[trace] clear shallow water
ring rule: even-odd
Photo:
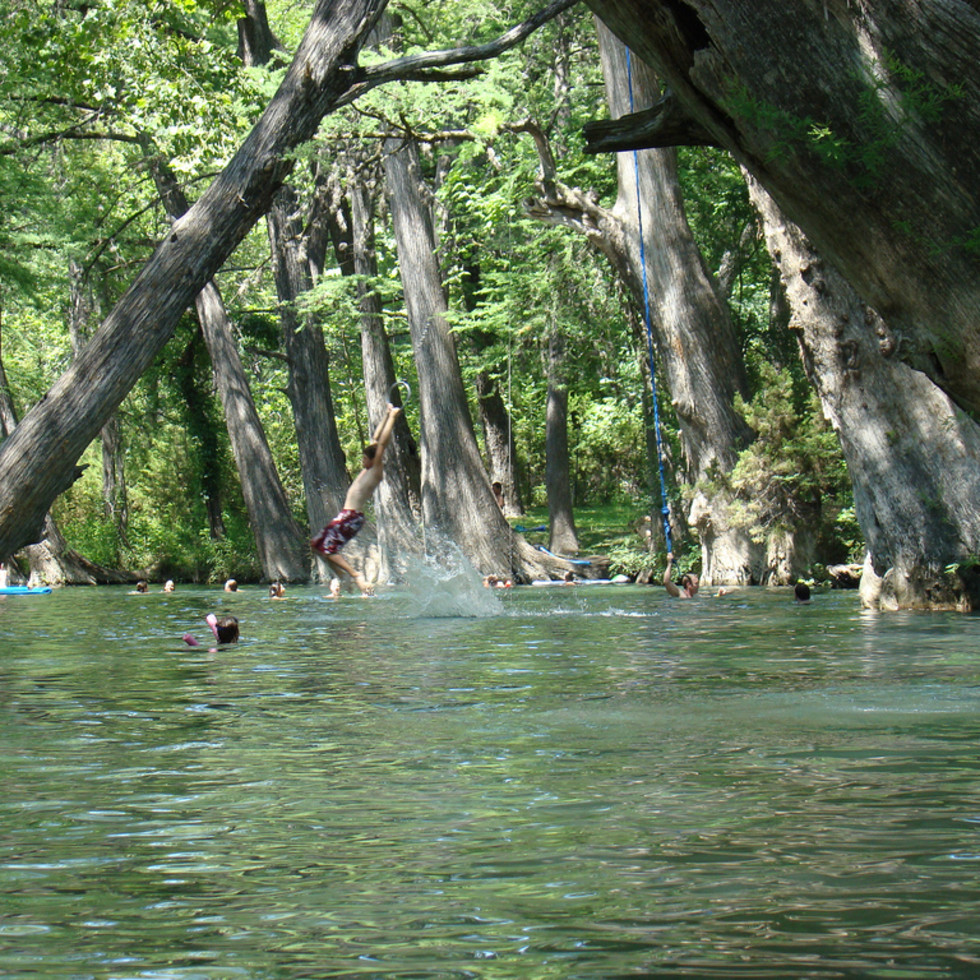
[[[258,586],[235,595],[187,586],[172,595],[131,596],[116,588],[60,590],[47,597],[0,597],[0,976],[85,978],[514,977],[980,977],[980,616],[861,613],[853,593],[820,593],[810,607],[794,606],[788,593],[750,590],[720,599],[670,600],[659,587],[590,586],[487,591],[463,577],[444,582],[420,575],[413,590],[331,600],[318,588],[291,588],[285,602],[270,601]],[[239,615],[243,641],[215,652],[181,643],[184,631],[208,639],[203,617],[211,610]]]

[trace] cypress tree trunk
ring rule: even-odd
[[[537,553],[511,530],[495,500],[476,443],[453,338],[443,314],[447,308],[435,255],[435,241],[431,218],[422,198],[416,147],[412,142],[386,141],[384,165],[418,376],[422,455],[422,508],[429,551],[438,536],[455,543],[482,574],[509,574],[520,582],[547,572]]]
[[[687,519],[699,532],[702,558],[702,580],[705,584],[744,583],[760,580],[763,554],[744,529],[730,525],[726,516],[732,495],[716,475],[729,473],[751,434],[733,407],[735,393],[747,393],[744,368],[733,326],[688,225],[677,173],[676,150],[666,149],[621,154],[617,158],[619,193],[614,211],[623,223],[630,274],[628,281],[639,310],[649,301],[655,342],[680,430],[687,472],[685,480],[696,488]],[[601,24],[597,24],[607,101],[614,118],[630,112],[629,88],[632,83],[633,109],[641,109],[656,101],[660,90],[658,81],[646,65],[634,57],[628,66],[625,47]],[[641,222],[648,295],[643,292],[643,265],[640,254]],[[643,214],[638,214],[638,190]]]
[[[326,199],[314,193],[306,228],[296,191],[285,183],[273,200],[267,219],[273,274],[276,285],[288,370],[287,394],[292,407],[308,521],[314,532],[332,518],[342,505],[348,483],[344,456],[337,431],[329,375],[329,360],[319,325],[311,315],[301,319],[296,302],[312,288],[318,263],[309,255],[311,234],[315,236],[326,216],[321,211]],[[279,45],[269,26],[265,5],[259,0],[245,0],[245,17],[239,20],[240,56],[247,67],[267,63]],[[318,561],[313,564],[319,571],[323,564]]]
[[[298,200],[292,188],[286,184],[277,195],[267,218],[273,269],[288,367],[287,393],[292,407],[309,523],[315,532],[331,519],[341,507],[348,484],[345,461],[337,430],[329,374],[329,361],[320,326],[310,317],[301,318],[296,304],[300,297],[312,288],[313,280],[306,249],[306,237]]]
[[[99,567],[69,547],[50,513],[45,515],[42,540],[38,543],[25,547],[13,562],[15,580],[18,572],[22,578],[51,585],[72,584],[92,584],[122,581],[127,577],[118,572]],[[2,359],[2,331],[0,331],[0,437],[7,438],[15,431],[17,424],[17,414]]]
[[[806,370],[839,437],[853,483],[855,508],[869,550],[860,587],[864,605],[874,608],[980,609],[980,570],[974,563],[980,549],[980,427],[924,374],[914,370],[896,357],[896,337],[887,324],[864,304],[842,276],[822,259],[796,225],[786,219],[758,183],[750,179],[750,192],[763,218],[769,249],[779,268],[800,341]],[[945,572],[948,565],[959,565],[956,572]]]
[[[727,516],[731,493],[712,476],[729,472],[752,433],[733,408],[734,394],[745,389],[744,368],[730,318],[714,287],[687,222],[677,176],[675,150],[641,151],[634,166],[632,154],[618,155],[619,194],[612,210],[600,208],[590,195],[556,182],[548,153],[541,153],[545,175],[536,198],[526,203],[530,214],[541,220],[578,229],[608,258],[631,294],[638,309],[642,312],[649,297],[654,340],[679,426],[685,465],[684,481],[697,487],[687,520],[699,531],[703,584],[758,582],[762,573],[764,551],[743,528],[730,526]],[[624,46],[599,24],[598,28],[608,104],[614,117],[628,111],[630,76],[636,108],[654,101],[660,89],[648,67],[634,59],[628,73]],[[647,292],[640,254],[640,217],[637,211],[637,173],[643,210],[642,225]]]
[[[370,432],[382,420],[389,400],[402,405],[402,390],[395,386],[396,376],[388,337],[385,330],[380,296],[374,286],[378,276],[375,244],[373,188],[378,181],[366,179],[350,182],[351,246],[354,274],[358,276],[357,287],[362,355]],[[385,477],[375,494],[375,508],[378,518],[380,577],[387,580],[400,572],[403,558],[423,554],[421,487],[421,463],[417,444],[403,412],[396,420],[393,438],[386,452]]]
[[[671,111],[678,103],[700,128],[700,140],[724,147],[760,181],[787,217],[799,226],[822,256],[844,275],[865,303],[881,313],[900,342],[894,355],[924,373],[974,417],[980,418],[980,263],[977,252],[980,205],[980,8],[971,0],[861,0],[683,0],[587,0],[591,9],[665,81],[671,92],[636,146],[668,145]],[[624,142],[601,143],[602,132],[640,133],[639,119],[623,125],[596,127],[591,149],[623,149]]]
[[[268,580],[305,581],[309,578],[309,558],[301,545],[304,535],[294,519],[258,414],[241,361],[233,327],[216,285],[212,280],[195,296],[195,307],[212,363],[216,384],[224,410],[226,425],[263,574]],[[177,220],[188,211],[188,203],[172,172],[158,157],[153,156],[150,165],[158,190],[170,216]]]
[[[309,577],[309,554],[306,548],[307,535],[293,517],[249,389],[231,324],[216,286],[210,282],[197,296],[195,303],[212,363],[232,448],[263,574],[267,580],[306,581]]]
[[[104,516],[114,527],[121,543],[127,545],[128,507],[126,488],[124,460],[125,456],[118,416],[114,414],[101,429],[103,477],[102,486]],[[73,353],[76,357],[88,339],[90,328],[98,313],[98,306],[82,281],[82,270],[73,259],[69,264],[70,299],[69,330]]]
[[[523,500],[520,488],[520,464],[512,431],[512,422],[510,413],[496,383],[487,373],[481,371],[476,375],[475,383],[480,414],[480,419],[490,470],[491,482],[499,482],[504,500],[504,514],[510,516],[520,516],[524,514]]]

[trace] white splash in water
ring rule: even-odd
[[[400,564],[398,591],[409,596],[413,618],[480,618],[500,615],[503,610],[501,599],[494,590],[484,586],[482,576],[455,546],[448,549],[444,541],[439,556],[427,556],[424,560],[408,558]]]

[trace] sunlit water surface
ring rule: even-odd
[[[112,587],[64,589],[45,597],[0,597],[0,976],[86,978],[507,977],[980,977],[980,616],[862,613],[853,593],[821,593],[809,607],[795,606],[786,590],[671,601],[661,589],[627,585],[483,590],[475,578],[429,575],[375,596],[331,599],[319,588],[289,588],[286,601],[271,601],[258,585],[231,596],[209,587],[138,597]],[[211,610],[239,615],[243,641],[211,652],[203,616]],[[204,642],[191,648],[180,640],[188,630]]]

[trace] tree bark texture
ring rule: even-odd
[[[279,317],[282,328],[288,368],[287,392],[293,412],[309,525],[316,531],[331,519],[342,505],[348,484],[345,459],[337,431],[329,373],[329,360],[320,326],[311,316],[301,317],[296,301],[314,285],[307,253],[303,218],[296,194],[289,185],[284,185],[275,197],[267,219],[273,270],[279,303]]]
[[[114,413],[101,429],[103,479],[102,484],[103,507],[105,517],[115,528],[121,542],[127,544],[128,512],[124,462],[125,455],[120,426]],[[89,338],[89,331],[98,314],[98,303],[86,285],[81,267],[73,259],[69,264],[69,334],[74,356],[77,356]]]
[[[731,320],[715,289],[687,222],[676,170],[676,153],[672,150],[646,150],[636,156],[623,152],[617,159],[619,190],[614,208],[601,208],[590,194],[559,184],[549,173],[550,152],[541,152],[544,174],[537,197],[525,203],[531,216],[577,229],[609,259],[642,313],[649,299],[651,324],[656,350],[663,367],[660,396],[668,390],[678,422],[685,461],[685,482],[695,485],[716,474],[730,472],[739,451],[752,435],[733,407],[734,395],[745,388],[744,369]],[[743,529],[730,527],[726,519],[728,495],[721,489],[696,492],[687,520],[698,529],[702,555],[702,580],[706,584],[744,584],[760,580],[762,553]],[[660,88],[649,67],[634,58],[628,75],[625,48],[601,24],[597,24],[609,112],[616,118],[630,110],[629,82],[632,75],[634,109],[656,100]],[[637,174],[642,214],[637,213]],[[642,223],[643,257],[640,249]]]
[[[268,581],[308,581],[311,556],[306,547],[308,536],[294,518],[261,424],[240,358],[233,328],[216,285],[211,281],[196,296],[195,304],[212,363],[232,448],[263,574]]]
[[[451,541],[482,574],[512,575],[519,582],[546,573],[536,552],[511,530],[495,501],[474,434],[453,337],[444,316],[447,306],[435,253],[435,240],[431,217],[422,197],[416,147],[412,142],[391,139],[386,143],[384,166],[418,378],[421,437],[422,508],[428,554],[438,539]]]
[[[277,93],[234,157],[187,214],[174,223],[128,291],[124,294],[80,356],[0,447],[0,556],[5,556],[39,537],[45,515],[53,500],[77,478],[76,461],[172,334],[180,316],[259,218],[268,211],[272,198],[294,165],[288,151],[313,137],[321,119],[347,90],[359,47],[385,4],[385,0],[319,0],[297,52]]]
[[[641,311],[649,301],[652,330],[678,424],[687,466],[687,480],[695,489],[686,520],[698,530],[702,560],[702,581],[706,584],[743,584],[760,581],[762,552],[743,528],[730,526],[727,515],[730,494],[719,477],[734,468],[738,453],[752,438],[749,430],[734,408],[734,394],[747,392],[745,372],[735,330],[688,225],[677,171],[676,150],[662,149],[617,154],[619,196],[614,208],[628,230],[626,237],[633,290]],[[601,24],[597,25],[607,100],[613,117],[629,113],[631,88],[633,110],[648,107],[659,97],[660,83],[648,66],[634,57],[627,63],[626,47]],[[648,297],[642,294],[645,273]]]
[[[489,465],[491,482],[500,482],[504,501],[504,513],[508,516],[523,516],[524,509],[520,478],[521,468],[513,433],[511,414],[501,394],[497,382],[486,372],[482,371],[477,374],[475,381],[481,424]]]
[[[284,184],[274,196],[267,218],[271,258],[287,361],[287,393],[292,407],[308,522],[314,531],[326,524],[341,508],[347,485],[345,461],[336,426],[329,376],[329,361],[320,327],[311,316],[301,317],[297,305],[299,298],[313,287],[315,270],[322,268],[322,256],[310,257],[310,249],[319,250],[320,228],[326,224],[324,209],[328,199],[315,191],[309,209],[309,222],[306,228],[296,193],[289,184]],[[240,54],[244,65],[251,66],[268,63],[278,43],[269,26],[265,5],[259,0],[244,0],[245,17],[239,20]],[[315,569],[323,568],[321,562],[312,562]]]
[[[838,432],[853,484],[855,508],[869,552],[860,589],[865,605],[877,608],[980,609],[980,573],[971,563],[980,551],[980,427],[924,374],[911,368],[896,356],[896,340],[888,325],[862,302],[848,282],[828,263],[823,260],[797,226],[787,220],[757,182],[750,180],[750,193],[763,218],[768,246],[779,269],[800,341],[805,367],[821,398],[825,414]],[[946,573],[946,566],[962,563],[959,573]]]
[[[591,9],[643,60],[654,68],[708,141],[726,148],[758,179],[785,214],[887,322],[895,342],[895,357],[922,371],[974,417],[980,416],[980,250],[976,247],[980,219],[980,57],[980,7],[967,0],[697,0],[588,0]]]
[[[282,48],[269,26],[265,3],[260,0],[241,0],[245,15],[237,21],[239,38],[238,55],[241,61],[247,66],[266,64],[270,59],[274,50]]]
[[[27,546],[11,562],[11,579],[12,585],[22,579],[50,585],[116,583],[126,580],[125,575],[96,565],[69,547],[50,513],[45,515],[42,539],[39,543]],[[17,414],[2,359],[2,345],[0,345],[0,438],[6,439],[17,428]],[[26,562],[27,568],[26,574],[22,566]]]

